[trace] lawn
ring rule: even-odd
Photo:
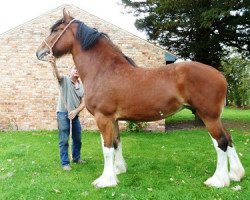
[[[232,199],[249,199],[250,193],[250,180],[249,176],[250,172],[250,140],[250,128],[248,126],[241,129],[232,127],[232,134],[239,154],[246,171],[246,177],[240,182],[231,182],[230,187],[220,189],[210,188],[203,185],[203,182],[214,173],[216,162],[216,155],[210,137],[204,128],[195,129],[170,131],[166,133],[155,133],[157,132],[146,133],[142,132],[138,133],[121,132],[121,136],[123,144],[123,153],[128,166],[128,172],[118,176],[120,182],[118,186],[114,188],[95,189],[90,183],[101,174],[103,169],[103,159],[101,149],[100,138],[98,132],[83,131],[83,145],[82,152],[83,158],[87,160],[87,164],[83,165],[72,164],[73,170],[69,172],[62,171],[59,163],[58,140],[57,131],[52,131],[4,132],[0,133],[0,199],[54,199],[140,199],[200,199],[217,200]],[[250,124],[249,109],[248,112],[231,109],[226,109],[223,116],[224,120],[239,121],[244,121]],[[240,191],[233,190],[233,187],[238,186],[242,187]]]
[[[250,122],[250,110],[248,109],[242,110],[234,108],[226,108],[228,107],[224,108],[222,115],[222,120],[226,120],[246,122]],[[185,121],[189,121],[194,120],[194,116],[191,111],[187,109],[184,109],[174,115],[171,116],[167,118],[167,122]]]

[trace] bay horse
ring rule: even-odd
[[[52,53],[57,58],[71,52],[75,65],[78,69],[80,77],[84,85],[85,91],[85,104],[87,109],[94,117],[101,134],[103,155],[104,155],[104,169],[102,175],[92,183],[96,187],[112,187],[118,184],[117,174],[126,172],[127,168],[122,153],[122,146],[119,133],[118,120],[146,121],[151,121],[163,119],[179,110],[184,106],[190,106],[200,116],[209,132],[213,142],[217,155],[217,164],[215,174],[204,182],[207,186],[220,187],[229,186],[230,180],[239,181],[243,178],[245,171],[236,152],[232,139],[228,131],[224,127],[220,119],[226,97],[227,83],[223,75],[218,71],[212,67],[198,62],[187,62],[175,63],[160,67],[148,68],[136,67],[107,36],[107,35],[91,28],[82,22],[71,17],[69,12],[63,9],[63,18],[57,21],[51,28],[51,33],[42,43],[38,48],[36,55],[39,60],[46,60],[47,55]],[[230,171],[228,168],[228,160],[230,165]]]

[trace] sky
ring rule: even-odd
[[[67,0],[39,0],[5,0],[0,2],[0,34],[5,32],[37,17],[64,4],[72,4],[108,22],[113,24],[134,34],[135,35],[145,39],[146,37],[145,33],[139,31],[135,28],[134,23],[135,19],[132,14],[126,14],[123,6],[119,5],[120,0]]]

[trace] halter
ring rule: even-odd
[[[46,45],[49,49],[50,53],[50,55],[53,55],[53,53],[52,49],[54,46],[58,41],[63,34],[67,29],[75,20],[76,19],[72,19],[65,27],[61,33],[59,35],[51,46],[46,42],[46,39],[48,38],[46,38],[43,40]]]

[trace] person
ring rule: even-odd
[[[56,65],[56,61],[53,56],[49,56],[48,60],[53,68],[53,73],[57,80],[59,84],[60,88],[60,95],[58,100],[56,112],[57,112],[57,117],[59,136],[59,144],[61,165],[63,170],[67,171],[71,170],[70,162],[68,154],[69,143],[70,129],[70,120],[72,120],[72,159],[73,163],[77,163],[82,164],[86,162],[81,159],[81,145],[82,147],[81,138],[81,126],[78,115],[85,107],[84,100],[84,90],[83,85],[79,79],[78,69],[74,66],[71,68],[69,76],[62,76],[59,72]]]

